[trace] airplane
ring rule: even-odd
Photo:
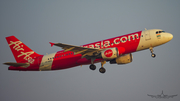
[[[87,65],[90,64],[89,68],[92,70],[96,69],[95,63],[97,63],[101,62],[101,66],[99,70],[100,73],[106,73],[106,69],[102,66],[107,62],[111,64],[116,64],[120,65],[125,64],[132,62],[133,58],[132,53],[135,52],[147,49],[149,49],[153,58],[157,56],[153,53],[153,48],[160,45],[164,44],[170,41],[173,37],[173,35],[160,29],[148,29],[150,30],[145,29],[145,30],[132,33],[100,41],[94,42],[92,43],[79,46],[66,44],[62,43],[55,43],[49,42],[52,48],[52,46],[58,46],[65,50],[62,50],[51,54],[41,55],[37,53],[32,50],[18,39],[14,36],[5,37],[11,50],[15,58],[16,62],[7,62],[3,64],[11,66],[7,69],[9,70],[26,71],[38,71],[59,70],[71,68],[77,66]]]
[[[163,90],[161,94],[162,95],[152,95],[146,94],[149,96],[153,98],[156,98],[161,99],[162,98],[167,99],[172,98],[178,95],[164,95],[163,92]]]

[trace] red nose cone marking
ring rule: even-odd
[[[107,49],[104,53],[105,56],[107,57],[111,57],[113,54],[113,52],[110,48],[108,51]]]

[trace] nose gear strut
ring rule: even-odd
[[[150,47],[149,49],[151,52],[152,54],[151,55],[154,59],[156,56],[157,55],[153,53],[153,47]]]

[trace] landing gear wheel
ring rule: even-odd
[[[88,67],[92,70],[95,70],[96,68],[97,67],[93,64],[92,64]]]
[[[106,69],[102,67],[99,69],[100,74],[101,73],[105,73],[106,71]]]
[[[151,55],[154,59],[156,56],[153,52]]]

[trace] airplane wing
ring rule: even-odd
[[[16,67],[27,67],[31,64],[27,63],[17,63],[11,62],[7,62],[3,64],[8,65]]]
[[[71,45],[60,43],[55,43],[49,42],[51,45],[51,47],[55,45],[56,46],[60,47],[65,50],[64,51],[64,52],[69,51],[71,51],[75,53],[76,54],[82,54],[82,58],[86,56],[97,56],[100,52],[101,51],[104,49],[91,48],[87,48],[78,46]]]
[[[147,94],[149,96],[153,98],[157,96],[154,95],[151,95]]]
[[[172,98],[176,96],[178,95],[170,95],[167,97]]]

